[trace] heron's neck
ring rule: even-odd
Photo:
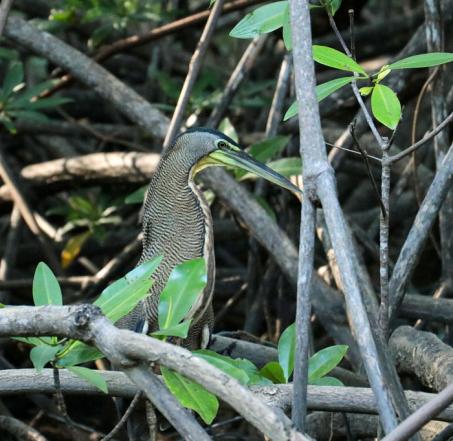
[[[212,240],[212,222],[209,208],[201,192],[195,185],[191,176],[191,170],[177,157],[168,157],[159,166],[151,181],[150,188],[144,205],[143,224],[144,237],[142,261],[163,254],[166,265],[173,266],[185,260],[200,257],[208,258],[206,243]]]

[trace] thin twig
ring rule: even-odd
[[[421,139],[405,149],[398,153],[389,157],[388,160],[389,162],[394,163],[400,160],[411,153],[415,151],[420,147],[429,141],[446,128],[451,121],[453,121],[453,112],[451,112],[441,123],[428,133]]]
[[[266,41],[266,35],[255,38],[247,47],[228,80],[219,102],[212,111],[206,125],[209,127],[217,127],[231,102],[243,81],[249,73],[252,68],[255,64],[256,59],[264,45]]]
[[[397,260],[393,272],[390,282],[390,292],[392,304],[390,313],[392,318],[395,318],[398,309],[405,295],[405,288],[417,262],[420,252],[445,198],[450,186],[453,174],[453,145],[452,143],[426,194],[422,204],[418,212]]]
[[[187,75],[183,85],[166,135],[164,140],[163,147],[164,151],[170,145],[180,128],[183,117],[194,85],[200,71],[205,54],[209,45],[223,6],[224,0],[217,0],[212,10],[190,62]]]
[[[137,404],[142,397],[142,392],[137,392],[134,397],[132,401],[126,411],[118,422],[113,428],[106,436],[101,439],[101,441],[110,441],[119,431],[127,421],[132,412],[135,408]]]
[[[418,431],[422,427],[444,409],[453,402],[453,384],[450,384],[432,400],[420,408],[405,420],[393,431],[382,439],[381,441],[402,441],[407,439]]]
[[[58,274],[62,273],[61,265],[54,251],[41,230],[31,209],[29,204],[19,186],[19,185],[5,159],[2,151],[0,148],[0,175],[4,183],[9,189],[16,206],[19,210],[23,219],[40,244],[48,260],[54,271]]]

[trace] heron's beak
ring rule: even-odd
[[[260,177],[289,190],[296,193],[301,194],[302,192],[298,187],[293,184],[285,177],[276,172],[264,164],[256,160],[251,156],[240,149],[228,150],[218,149],[210,154],[208,157],[214,160],[218,165],[229,166],[235,166],[252,173],[259,177]]]

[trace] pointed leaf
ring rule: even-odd
[[[188,321],[184,321],[177,325],[160,330],[151,333],[152,336],[170,336],[182,338],[187,338],[187,337],[191,322],[191,320],[186,320]]]
[[[359,73],[368,76],[366,72],[359,64],[342,52],[332,48],[325,46],[317,45],[313,45],[313,56],[314,60],[321,64],[337,69]]]
[[[296,99],[290,106],[284,115],[283,120],[285,121],[293,117],[298,114],[298,102]]]
[[[238,142],[238,135],[236,130],[229,118],[224,118],[221,122],[219,126],[219,130],[223,133],[228,136],[235,141]]]
[[[388,66],[389,68],[394,70],[398,69],[419,68],[431,67],[451,62],[453,61],[453,53],[443,52],[431,52],[433,53],[422,54],[411,56],[400,60],[393,63]]]
[[[311,381],[308,383],[312,385],[325,386],[344,386],[344,384],[338,379],[333,377],[327,376]]]
[[[346,85],[351,83],[354,79],[354,77],[341,77],[316,86],[316,93],[318,102],[322,101],[325,98]]]
[[[278,344],[278,359],[283,372],[283,375],[287,383],[293,371],[294,367],[295,341],[295,322],[293,324],[286,328],[280,337]]]
[[[36,111],[28,110],[16,110],[10,111],[8,107],[7,109],[8,115],[15,118],[19,120],[25,120],[32,121],[40,123],[45,123],[49,121],[48,117],[42,113]]]
[[[3,82],[2,91],[2,100],[6,100],[6,99],[13,91],[13,89],[23,81],[24,75],[23,66],[21,62],[13,62],[9,64],[9,66],[5,78]]]
[[[270,385],[273,383],[265,377],[261,375],[257,368],[250,360],[242,358],[237,359],[233,359],[234,365],[241,369],[248,375],[249,379],[248,385]]]
[[[63,269],[68,268],[73,261],[79,256],[81,249],[84,244],[88,239],[88,238],[92,236],[92,231],[88,230],[73,237],[69,239],[61,253],[61,261]]]
[[[286,177],[301,175],[302,171],[302,161],[300,157],[289,157],[287,158],[283,158],[267,163],[268,167],[269,167],[278,173]]]
[[[149,185],[145,185],[130,194],[126,196],[124,202],[127,204],[142,204],[144,200]]]
[[[68,366],[67,369],[76,375],[99,389],[103,392],[107,394],[108,392],[108,387],[106,382],[103,376],[98,372],[94,370],[88,368],[77,366]]]
[[[55,359],[56,354],[63,348],[60,345],[54,346],[43,344],[40,345],[35,347],[31,349],[30,354],[30,358],[35,368],[38,372],[42,370],[47,363]]]
[[[63,305],[61,289],[58,282],[58,281],[49,267],[44,262],[40,262],[36,268],[33,281],[33,297],[35,306],[52,305]]]
[[[257,8],[253,11],[245,16],[231,31],[229,35],[235,38],[240,38],[244,39],[253,38],[261,34],[271,32],[283,26],[284,17],[288,2],[287,0],[270,3],[266,5]]]
[[[256,143],[250,146],[246,151],[259,162],[265,163],[284,149],[290,140],[290,136],[276,136]],[[235,176],[238,180],[248,172],[241,169],[237,168],[235,170]]]
[[[207,281],[205,262],[203,258],[199,258],[184,262],[176,266],[171,273],[168,281],[160,296],[158,320],[159,324],[159,329],[161,330],[178,325],[187,315],[194,306],[197,300],[202,293]]]
[[[38,96],[45,91],[51,88],[58,80],[49,80],[44,82],[43,82],[32,87],[27,88],[26,90],[17,95],[11,105],[12,108],[18,108],[26,106],[26,104],[30,102],[31,99]]]
[[[309,359],[309,370],[308,377],[310,383],[326,375],[335,367],[340,363],[346,353],[348,349],[348,345],[336,345],[329,347],[325,348],[319,351],[315,354]]]
[[[66,104],[72,102],[73,100],[69,98],[61,97],[52,97],[48,98],[43,98],[30,102],[30,104],[26,107],[29,109],[36,110],[43,109],[52,108]]]
[[[275,384],[284,384],[287,382],[284,375],[281,365],[276,361],[269,362],[259,371],[261,375],[265,377],[271,381]]]
[[[282,33],[283,35],[283,39],[285,46],[288,51],[292,50],[292,36],[291,27],[290,16],[289,3],[286,9],[283,20],[283,29]]]
[[[165,367],[161,366],[161,372],[165,383],[171,392],[180,403],[185,407],[193,410],[197,412],[206,424],[211,424],[217,413],[219,405],[219,403],[216,397],[201,386],[196,383]]]
[[[218,354],[216,352],[208,350],[198,350],[193,352],[195,355],[203,359],[225,373],[238,380],[241,384],[245,385],[249,384],[249,377],[246,372],[242,369],[238,368],[235,362],[232,358]]]
[[[375,84],[371,97],[371,106],[374,117],[380,122],[389,128],[393,130],[396,128],[401,117],[401,105],[397,96],[393,90],[386,86],[381,84]]]
[[[105,316],[114,323],[121,318],[129,313],[142,299],[146,297],[152,284],[151,276],[159,264],[162,258],[159,256],[140,265],[130,272],[124,277],[113,283],[104,290],[99,298],[93,304],[100,307]]]
[[[327,9],[333,17],[341,5],[342,1],[343,0],[328,0],[325,5]]]
[[[99,359],[103,358],[105,356],[97,348],[87,345],[79,341],[73,341],[61,351],[65,354],[62,358],[58,358],[57,366],[60,367],[71,366],[85,363]]]

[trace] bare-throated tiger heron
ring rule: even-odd
[[[235,141],[220,132],[204,128],[193,128],[178,136],[162,157],[152,178],[144,205],[143,218],[143,250],[140,263],[162,255],[163,259],[153,277],[154,283],[147,298],[132,311],[120,325],[141,332],[148,332],[156,329],[159,298],[171,271],[176,265],[188,260],[204,256],[207,267],[207,283],[198,306],[194,310],[192,326],[187,340],[184,344],[190,347],[204,347],[208,344],[213,322],[211,299],[214,286],[215,267],[212,219],[208,203],[193,181],[196,173],[209,166],[236,166],[293,191],[301,191],[284,177],[245,153]]]

